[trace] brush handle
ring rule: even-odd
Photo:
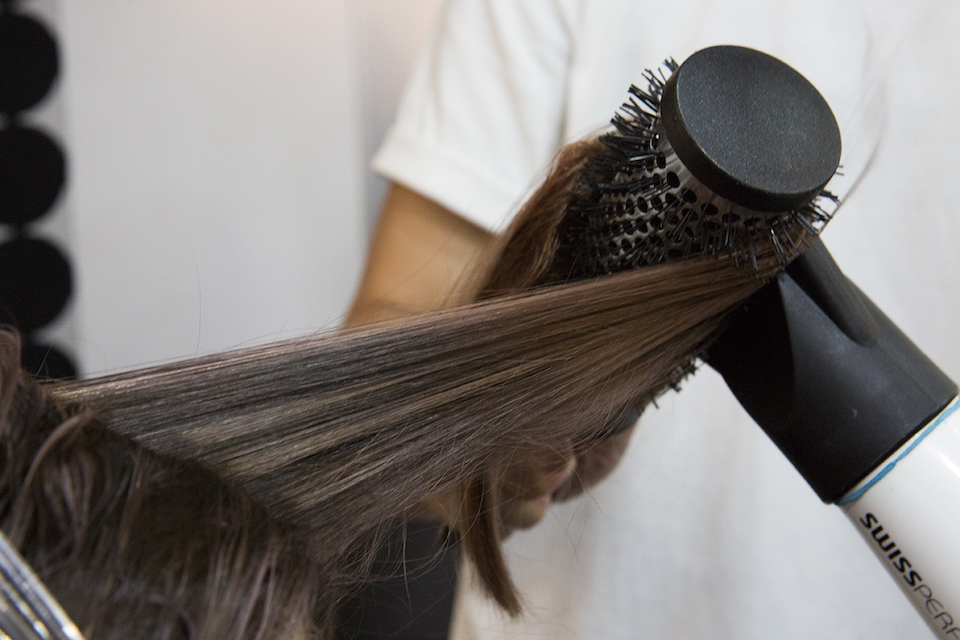
[[[838,503],[938,638],[960,638],[960,469],[960,396],[947,408]]]

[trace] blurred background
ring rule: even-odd
[[[0,322],[18,321],[32,347],[30,368],[58,376],[72,369],[91,375],[315,332],[338,325],[353,294],[385,186],[367,167],[390,122],[419,47],[437,16],[442,0],[79,0],[0,0],[0,301],[40,296],[2,314]],[[790,638],[790,620],[821,619],[822,637],[922,637],[920,622],[838,511],[825,509],[709,371],[702,372],[645,417],[624,462],[611,479],[582,500],[552,510],[544,525],[510,540],[507,552],[531,614],[523,622],[507,622],[471,593],[472,622],[484,638],[562,637],[583,626],[599,638],[632,638],[642,623],[652,637],[677,637],[656,630],[688,625],[685,637]],[[870,179],[827,231],[826,240],[841,266],[951,377],[960,378],[960,345],[957,335],[960,216],[942,215],[937,228],[911,223],[913,210],[956,209],[949,188],[955,183],[960,53],[956,32],[960,19],[955,2],[872,0],[843,22],[862,21],[863,41],[844,43],[863,58],[833,56],[828,19],[813,15],[814,29],[777,21],[783,32],[762,34],[799,47],[794,53],[821,52],[803,71],[825,92],[837,112],[848,149],[871,150],[878,137],[883,142],[877,164],[899,172],[901,180]],[[725,41],[726,26],[745,20],[720,2],[700,37],[710,43]],[[702,512],[748,514],[718,531],[698,524]],[[718,456],[731,461],[731,472],[721,481],[701,471]],[[13,66],[19,49],[46,52],[44,59]],[[18,81],[33,91],[27,100],[5,95]],[[53,178],[38,185],[33,169],[52,169]],[[17,188],[40,198],[21,208]],[[675,566],[669,573],[651,573],[650,566]],[[863,635],[836,633],[846,623]],[[757,2],[758,8],[776,14],[774,3]],[[663,50],[682,59],[689,51]]]
[[[47,0],[4,2],[4,16],[18,34],[25,18],[40,24],[52,39],[59,64],[51,85],[36,103],[5,109],[4,123],[37,130],[63,152],[66,180],[53,202],[28,223],[0,224],[0,239],[29,236],[57,248],[69,271],[69,295],[63,296],[64,265],[45,268],[51,257],[16,258],[5,272],[20,283],[31,274],[57,272],[61,288],[48,294],[60,299],[26,330],[23,309],[18,322],[58,374],[48,347],[59,349],[84,375],[106,372],[312,332],[336,325],[347,308],[358,279],[370,229],[385,187],[368,169],[370,159],[391,120],[414,57],[439,8],[440,0],[289,0],[166,0],[162,2],[95,0],[73,3]]]

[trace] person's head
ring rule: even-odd
[[[312,553],[314,542],[301,531],[278,523],[247,495],[197,465],[151,453],[127,437],[110,432],[91,410],[59,408],[19,367],[18,337],[7,330],[0,332],[0,526],[88,639],[164,638],[169,640],[207,638],[288,638],[292,640],[314,638],[325,623],[323,568]]]

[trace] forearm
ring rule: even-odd
[[[457,301],[456,292],[493,238],[493,234],[455,214],[433,201],[398,184],[393,184],[388,194],[370,248],[362,281],[346,319],[347,326],[388,320],[447,306]]]

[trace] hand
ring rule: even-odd
[[[558,449],[539,449],[526,451],[517,456],[501,474],[498,488],[501,500],[500,515],[504,530],[507,534],[513,530],[530,528],[541,521],[552,503],[567,500],[577,496],[606,477],[622,459],[630,438],[635,429],[635,425],[613,435],[581,444],[575,447],[571,444]]]
[[[630,438],[635,429],[635,425],[626,430],[605,438],[588,443],[576,457],[576,471],[554,491],[552,497],[554,501],[560,502],[568,500],[579,495],[608,476],[621,460],[629,443]]]
[[[577,459],[571,442],[557,449],[535,448],[519,452],[502,472],[497,483],[497,492],[499,496],[499,514],[505,536],[514,530],[530,528],[542,520],[552,502],[552,495],[576,473]]]

